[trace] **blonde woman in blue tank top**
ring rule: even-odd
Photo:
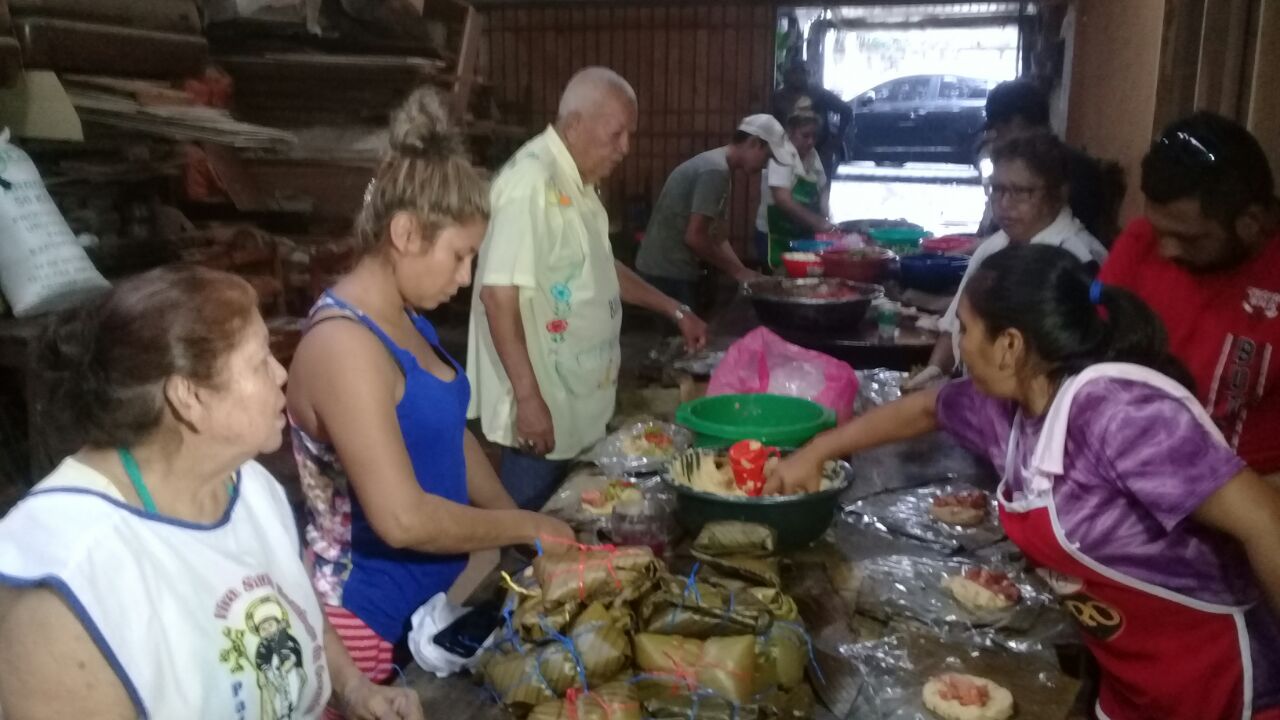
[[[449,130],[436,93],[421,89],[392,117],[391,146],[368,189],[355,231],[363,252],[355,266],[318,300],[291,369],[287,404],[308,512],[305,540],[312,579],[330,619],[368,677],[379,682],[392,674],[391,648],[406,637],[412,612],[436,594],[447,591],[467,564],[468,553],[533,542],[542,537],[572,538],[572,531],[560,521],[515,507],[465,423],[470,390],[463,368],[442,349],[434,327],[417,311],[438,308],[470,283],[472,264],[483,238],[488,217],[487,184],[465,156],[460,139]]]

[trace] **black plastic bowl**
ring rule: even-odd
[[[777,532],[779,550],[788,551],[806,547],[822,536],[830,526],[836,514],[839,496],[852,482],[852,469],[847,462],[840,460],[835,463],[842,480],[833,488],[814,493],[786,496],[752,497],[731,497],[698,491],[676,482],[668,474],[663,477],[677,494],[676,521],[690,534],[696,536],[705,524],[715,521],[734,520],[760,524],[774,528]]]
[[[819,332],[833,331],[849,333],[856,330],[862,322],[873,301],[884,294],[883,287],[835,278],[786,279],[769,277],[751,281],[746,285],[745,293],[750,300],[761,323],[773,329]],[[804,297],[800,295],[806,287],[840,285],[855,292],[852,296],[842,298]]]

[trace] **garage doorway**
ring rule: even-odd
[[[1017,77],[1024,62],[1023,30],[1035,9],[1027,2],[882,4],[784,10],[783,28],[793,12],[797,29],[790,47],[780,48],[780,56],[805,57],[811,77],[853,107],[853,122],[842,139],[845,155],[833,182],[831,202],[834,221],[864,218],[908,219],[939,235],[977,232],[986,205],[979,159],[986,94],[994,84]]]

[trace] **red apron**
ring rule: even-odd
[[[1249,607],[1215,606],[1121,574],[1085,556],[1064,537],[1053,501],[1052,477],[1061,475],[1068,413],[1076,390],[1090,380],[1103,376],[1145,381],[1185,400],[1217,432],[1201,406],[1181,386],[1154,372],[1131,365],[1108,364],[1092,367],[1065,383],[1045,418],[1045,425],[1027,469],[1026,491],[1011,499],[1006,485],[1016,461],[1021,415],[1014,419],[1003,480],[998,491],[1001,522],[1007,534],[1047,579],[1077,623],[1102,670],[1096,713],[1100,720],[1256,720],[1280,718],[1280,708],[1254,715],[1250,644],[1244,616]]]

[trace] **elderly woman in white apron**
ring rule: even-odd
[[[378,686],[363,676],[324,615],[302,562],[297,529],[284,489],[253,457],[276,450],[282,443],[285,370],[273,357],[255,292],[245,280],[226,273],[195,267],[165,267],[122,281],[102,298],[55,325],[41,351],[42,369],[52,377],[44,415],[65,441],[80,444],[0,522],[0,704],[5,718],[241,718],[245,720],[316,720],[330,702],[352,717],[421,719],[421,703],[410,689]]]
[[[1280,711],[1280,492],[1263,481],[1232,452],[1191,391],[1189,375],[1168,352],[1164,330],[1146,305],[1125,290],[1102,286],[1064,249],[1034,245],[1005,249],[991,256],[974,275],[960,303],[961,354],[972,377],[905,397],[825,434],[782,463],[770,479],[771,489],[792,492],[811,488],[823,461],[942,428],[1004,471],[998,494],[1001,522],[1008,535],[1064,599],[1101,668],[1097,717],[1112,720],[1275,720]]]

